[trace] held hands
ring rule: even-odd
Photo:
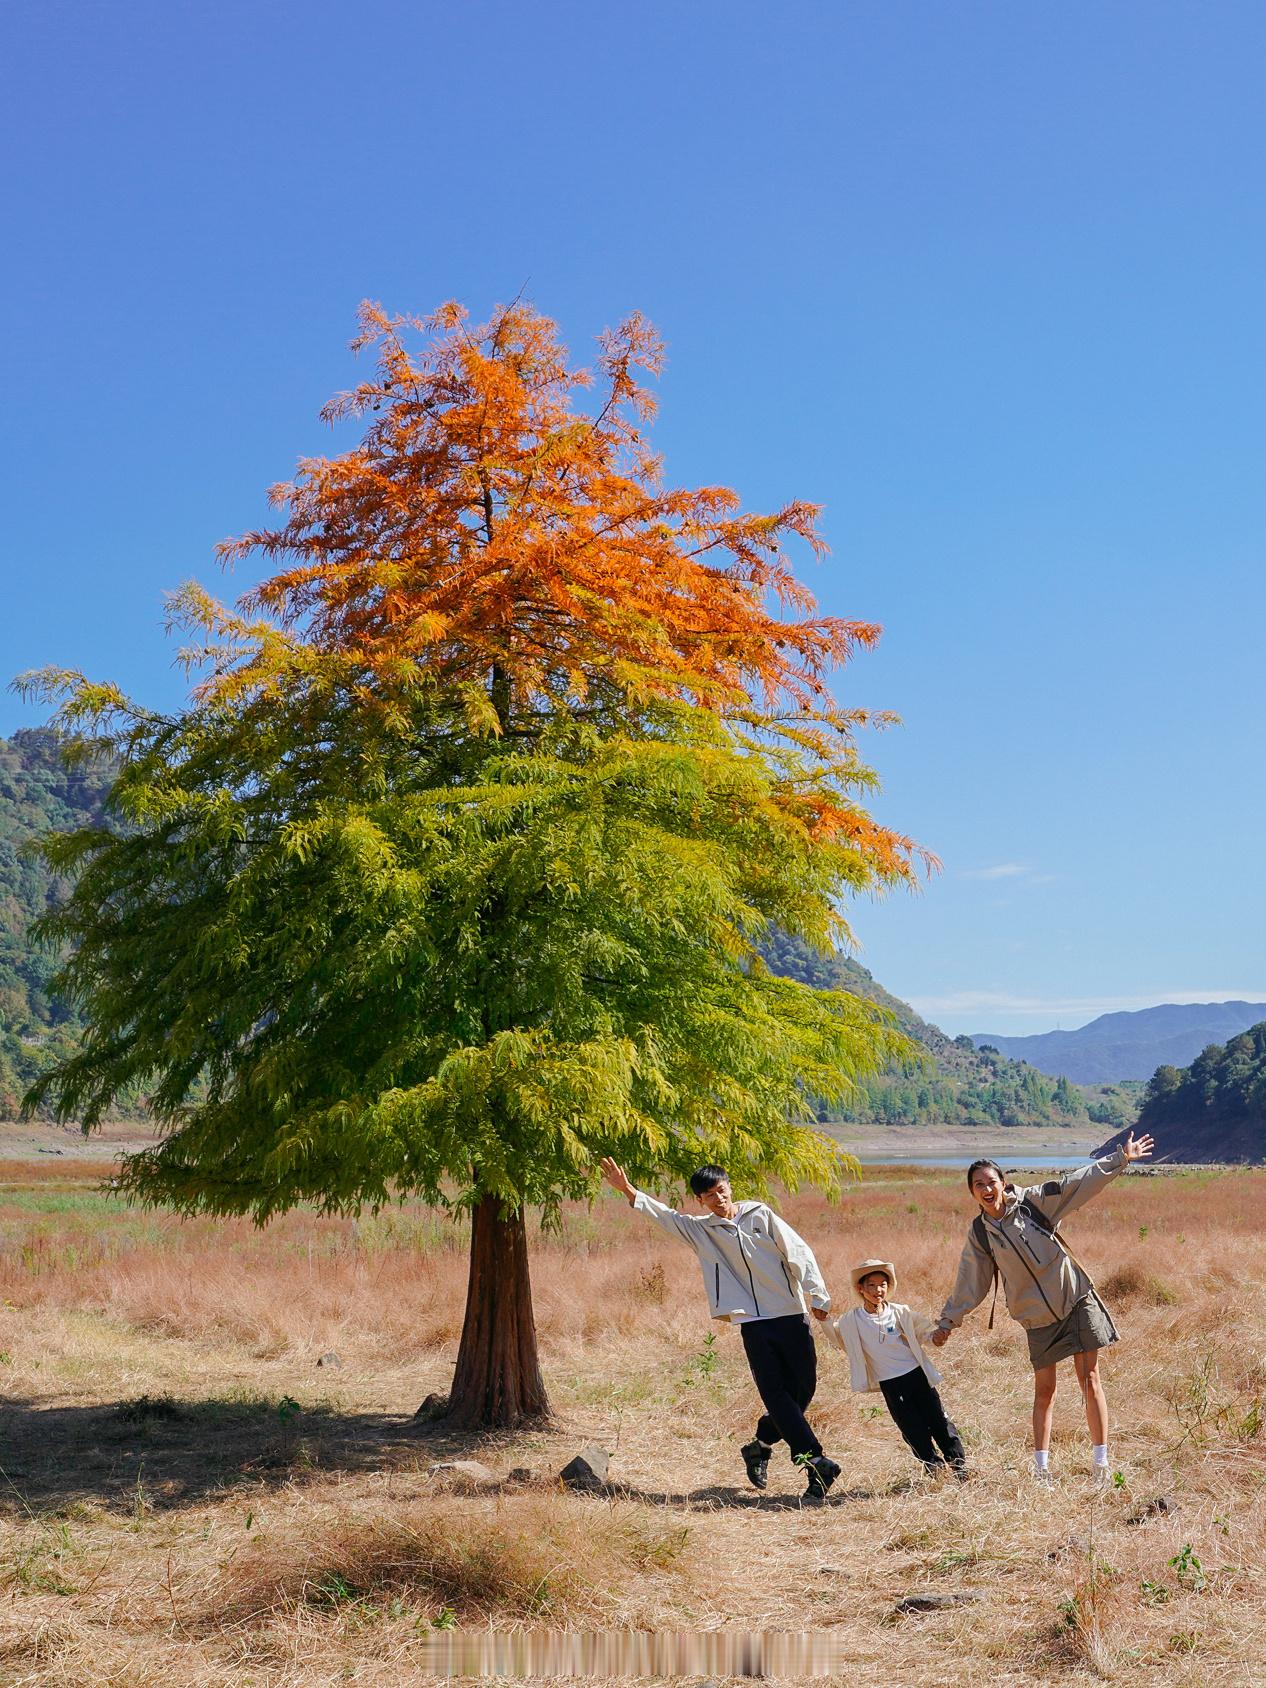
[[[1131,1130],[1122,1148],[1126,1161],[1131,1162],[1152,1156],[1154,1144],[1152,1136],[1146,1133],[1136,1140]]]
[[[820,1321],[824,1321],[827,1319],[829,1310],[813,1306],[811,1310],[814,1318]]]
[[[635,1199],[636,1191],[621,1166],[611,1157],[604,1157],[600,1163],[600,1169],[606,1182],[632,1204]]]
[[[951,1333],[949,1329],[939,1327],[931,1334],[931,1341],[934,1346],[939,1348],[945,1345],[949,1338]]]

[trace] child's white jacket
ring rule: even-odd
[[[829,1339],[844,1351],[849,1361],[851,1388],[858,1392],[878,1391],[879,1385],[870,1366],[862,1340],[858,1321],[865,1311],[859,1306],[825,1322],[823,1327]],[[930,1319],[915,1313],[907,1304],[889,1303],[899,1328],[909,1345],[915,1360],[922,1368],[932,1386],[940,1385],[941,1376],[923,1345],[936,1327]]]

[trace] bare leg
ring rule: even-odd
[[[1098,1369],[1099,1349],[1073,1355],[1077,1377],[1084,1396],[1087,1423],[1093,1445],[1106,1445],[1108,1438],[1108,1415],[1105,1394]]]
[[[1034,1444],[1035,1451],[1049,1450],[1057,1376],[1057,1366],[1051,1365],[1034,1370],[1034,1398],[1032,1420]]]

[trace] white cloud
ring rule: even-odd
[[[963,870],[961,876],[970,879],[989,881],[1011,878],[1019,878],[1029,876],[1032,870],[1025,864],[1013,863],[1002,863],[984,868]]]
[[[1081,1024],[1108,1012],[1131,1011],[1168,1003],[1187,1004],[1231,1001],[1266,1002],[1266,985],[1255,988],[1191,989],[1158,990],[1134,995],[1047,998],[1002,992],[964,990],[939,996],[913,996],[908,1000],[922,1017],[978,1015],[983,1018],[991,1014],[1029,1016],[1051,1019],[1078,1019]]]

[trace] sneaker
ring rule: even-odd
[[[757,1439],[741,1447],[740,1452],[744,1460],[748,1480],[755,1489],[763,1491],[767,1488],[768,1470],[769,1462],[772,1451],[771,1447]]]
[[[1033,1468],[1031,1474],[1033,1482],[1040,1488],[1051,1489],[1054,1485],[1054,1474],[1049,1466],[1041,1469]]]
[[[820,1500],[825,1499],[828,1491],[840,1474],[841,1466],[825,1455],[817,1455],[803,1462],[808,1480],[803,1499]]]
[[[1111,1485],[1111,1473],[1110,1466],[1106,1463],[1101,1465],[1096,1464],[1092,1466],[1092,1482],[1094,1490],[1098,1492],[1106,1491]]]
[[[965,1461],[961,1461],[951,1462],[950,1468],[956,1480],[961,1483],[967,1482],[970,1478],[970,1474]]]

